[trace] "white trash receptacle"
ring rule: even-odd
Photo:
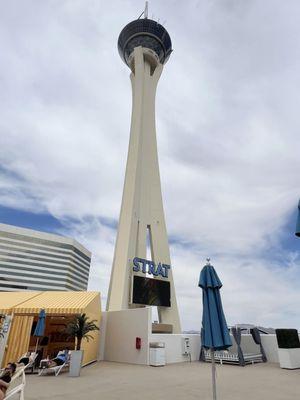
[[[280,367],[284,369],[299,369],[300,367],[300,348],[294,348],[288,349],[282,348],[278,348],[278,355],[279,359]]]
[[[165,366],[166,362],[165,349],[165,343],[159,342],[153,342],[151,343],[150,344],[149,355],[150,363],[149,361],[150,366]]]

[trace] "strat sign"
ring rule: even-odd
[[[151,274],[155,276],[159,276],[159,275],[165,278],[168,278],[168,271],[171,267],[170,265],[158,263],[157,265],[152,261],[136,257],[133,260],[133,271],[136,272],[140,272]]]

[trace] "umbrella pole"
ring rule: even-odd
[[[35,353],[37,353],[37,350],[39,341],[39,337],[38,336],[35,349]]]
[[[216,394],[216,374],[215,357],[214,351],[215,350],[211,349],[211,353],[212,367],[212,382],[213,396],[213,400],[215,400],[217,399]]]

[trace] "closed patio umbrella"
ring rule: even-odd
[[[37,337],[35,352],[37,352],[37,349],[40,337],[44,336],[45,327],[45,323],[46,313],[44,309],[42,309],[39,314],[37,323],[33,336]]]
[[[232,343],[226,321],[224,314],[219,290],[223,286],[214,268],[210,263],[210,259],[208,257],[207,263],[203,268],[200,274],[199,282],[198,286],[202,288],[203,310],[202,320],[201,341],[202,346],[206,349],[210,349],[211,353],[212,367],[213,400],[216,400],[216,383],[215,362],[214,351],[219,350],[225,350],[232,345]]]
[[[300,201],[299,199],[298,208],[298,213],[296,225],[296,230],[295,235],[299,237],[300,237]]]

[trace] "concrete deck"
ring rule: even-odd
[[[163,367],[154,367],[113,363],[107,362],[100,362],[82,369],[82,375],[78,378],[70,378],[67,373],[63,373],[57,377],[53,376],[39,377],[35,375],[27,375],[27,382],[25,396],[25,400],[41,400],[45,399],[68,400],[86,399],[91,400],[115,400],[119,399],[126,400],[160,400],[164,399],[181,400],[211,400],[211,365],[197,362],[174,364]],[[278,364],[267,363],[251,365],[244,367],[227,365],[217,366],[217,383],[219,398],[223,400],[294,400],[300,398],[300,370],[281,370]]]

